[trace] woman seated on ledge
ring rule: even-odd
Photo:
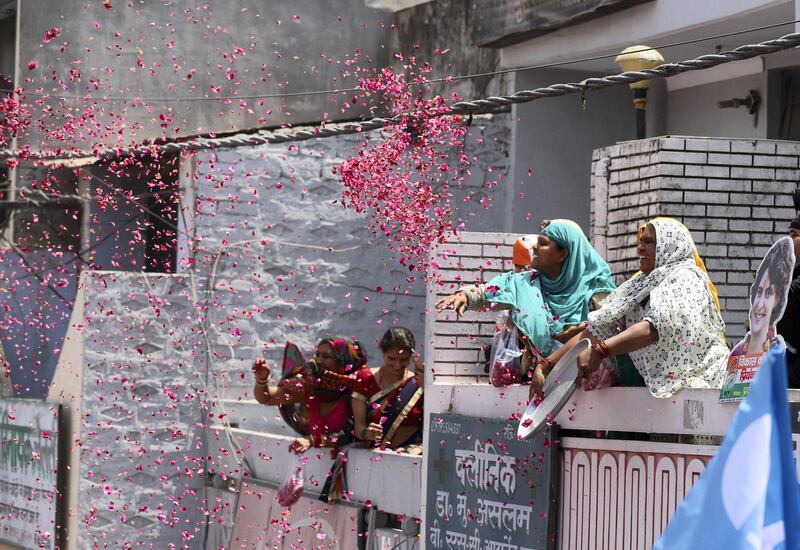
[[[291,444],[290,451],[300,454],[313,447],[340,447],[350,441],[352,432],[352,414],[350,404],[350,396],[357,372],[366,366],[367,356],[359,340],[342,337],[332,337],[321,340],[317,346],[313,360],[299,367],[298,374],[282,381],[276,386],[268,386],[269,366],[264,359],[256,359],[252,368],[255,378],[254,395],[259,404],[281,406],[281,413],[295,430],[303,434]]]
[[[411,454],[422,454],[424,365],[419,355],[415,351],[415,339],[411,331],[403,327],[392,327],[383,336],[379,345],[385,361],[380,368],[364,368],[357,373],[352,395],[352,404],[356,437],[377,446]],[[414,374],[407,369],[413,358],[415,366]]]
[[[540,394],[543,381],[555,362],[582,337],[589,337],[594,344],[578,357],[579,378],[584,379],[596,371],[605,357],[628,353],[652,395],[661,398],[669,397],[682,388],[720,388],[729,351],[724,339],[724,326],[715,289],[708,276],[688,230],[682,223],[670,218],[655,218],[640,228],[637,238],[640,271],[609,295],[600,309],[589,314],[589,328],[536,366],[531,395]]]
[[[511,319],[525,338],[526,348],[534,357],[550,354],[557,346],[556,341],[565,342],[582,330],[589,312],[597,308],[603,300],[615,287],[609,266],[592,247],[578,225],[570,220],[554,220],[546,222],[532,247],[531,271],[501,274],[484,285],[464,287],[452,295],[440,299],[436,305],[438,310],[452,308],[459,314],[468,309],[480,309],[490,304],[497,304],[510,310]],[[518,250],[515,243],[515,259]]]

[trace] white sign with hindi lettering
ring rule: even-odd
[[[0,404],[0,542],[7,542],[26,549],[55,549],[58,525],[57,514],[58,468],[59,406],[38,400],[18,399],[1,399]]]

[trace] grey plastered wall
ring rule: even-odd
[[[580,94],[534,101],[514,107],[512,113],[514,117],[513,163],[510,214],[505,232],[535,233],[542,218],[570,218],[586,228],[589,222],[590,174],[593,150],[635,136],[635,115],[632,107],[630,90],[625,87],[615,87],[587,94],[584,110]],[[579,82],[595,74],[570,70],[546,69],[516,73],[516,90],[528,90],[557,83]]]
[[[733,138],[767,138],[767,110],[765,104],[768,100],[766,72],[672,91],[668,95],[668,109],[666,131],[674,135],[697,135]],[[746,98],[750,90],[757,90],[763,101],[757,117],[749,114],[746,107],[720,109],[719,101],[735,98]]]
[[[398,30],[390,34],[392,51],[399,51],[406,57],[415,56],[417,60],[431,62],[433,78],[457,77],[461,75],[490,73],[496,71],[500,64],[500,51],[495,48],[478,47],[472,40],[472,19],[485,7],[473,0],[434,0],[395,13],[392,20]],[[512,91],[513,73],[504,73],[457,80],[447,80],[433,85],[434,92],[446,97],[454,93],[467,100],[507,94]]]
[[[331,121],[358,117],[357,107],[340,113],[340,103],[349,103],[350,95],[335,94],[247,99],[243,96],[351,88],[358,82],[342,78],[343,61],[360,51],[359,65],[367,68],[387,65],[390,12],[366,7],[364,2],[348,0],[295,0],[291,2],[254,0],[198,3],[190,0],[166,2],[110,2],[112,9],[106,9],[103,2],[85,2],[81,0],[26,0],[20,3],[20,82],[27,90],[43,86],[47,94],[84,96],[88,89],[92,102],[69,102],[83,107],[92,106],[100,118],[110,122],[122,113],[125,121],[124,137],[138,142],[163,135],[158,114],[167,113],[175,118],[167,134],[171,137],[263,127],[316,122],[328,111]],[[46,30],[56,27],[63,29],[61,36],[44,45],[41,41]],[[211,98],[203,101],[173,101],[176,97]],[[76,83],[70,77],[70,68],[82,72]],[[225,96],[240,96],[231,102],[214,98]],[[94,91],[90,78],[100,83],[101,91]],[[105,96],[129,98],[125,101],[105,100]],[[25,141],[35,144],[39,136],[31,135]],[[33,71],[27,68],[31,60],[39,64]],[[133,98],[153,98],[137,105]],[[109,141],[119,137],[112,130]]]
[[[85,279],[85,306],[83,324],[84,358],[80,412],[80,465],[77,548],[104,547],[184,548],[199,547],[204,531],[205,446],[203,436],[204,409],[201,405],[208,397],[204,345],[192,299],[190,277],[179,275],[153,275],[107,272],[95,272]]]
[[[791,195],[800,180],[800,146],[797,142],[672,136],[616,144],[594,152],[595,163],[604,157],[610,158],[607,197],[596,196],[597,176],[593,178],[593,209],[607,208],[608,217],[606,257],[619,283],[639,269],[634,246],[637,227],[655,215],[679,218],[690,230],[718,291],[729,343],[738,341],[744,334],[744,324],[749,308],[748,290],[754,279],[755,271],[772,243],[787,232],[789,222],[795,215]]]
[[[359,337],[367,348],[371,364],[381,364],[377,342],[386,329],[398,323],[412,329],[422,350],[424,336],[425,290],[420,272],[406,270],[390,255],[383,236],[375,237],[368,230],[368,217],[341,206],[342,187],[332,169],[353,154],[365,136],[342,136],[283,146],[248,147],[197,155],[196,266],[212,289],[210,317],[214,332],[214,363],[219,370],[229,398],[249,398],[252,381],[249,367],[254,358],[264,355],[275,365],[280,360],[285,340],[292,340],[308,353],[322,336],[340,333]],[[503,180],[508,171],[509,118],[505,114],[473,118],[465,153],[474,159],[463,190],[457,192],[454,202],[468,227],[486,229],[503,224]],[[488,210],[479,205],[481,196],[494,195]],[[485,182],[500,179],[498,189],[485,190]],[[465,192],[474,195],[467,204],[461,198]],[[214,169],[208,168],[213,157]]]

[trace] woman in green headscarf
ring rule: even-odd
[[[587,319],[589,311],[597,309],[608,294],[615,289],[609,266],[593,248],[578,225],[570,220],[559,219],[545,223],[532,248],[533,257],[530,271],[503,273],[484,285],[462,287],[453,295],[441,299],[437,304],[438,309],[452,308],[460,313],[467,309],[476,309],[497,304],[500,308],[509,309],[512,320],[524,337],[527,350],[536,358],[550,354],[556,346],[556,340],[565,341],[580,330]]]

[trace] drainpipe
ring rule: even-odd
[[[594,192],[594,211],[592,231],[592,244],[602,258],[607,259],[608,204],[608,178],[611,159],[609,156],[604,156],[595,163],[593,176]]]
[[[92,255],[90,248],[92,243],[91,232],[91,216],[92,194],[91,171],[91,166],[82,168],[78,172],[78,191],[81,201],[81,224],[79,237],[80,241],[78,252],[83,256],[82,259],[85,265],[90,265],[89,259]],[[78,263],[79,271],[85,271],[84,264]]]

